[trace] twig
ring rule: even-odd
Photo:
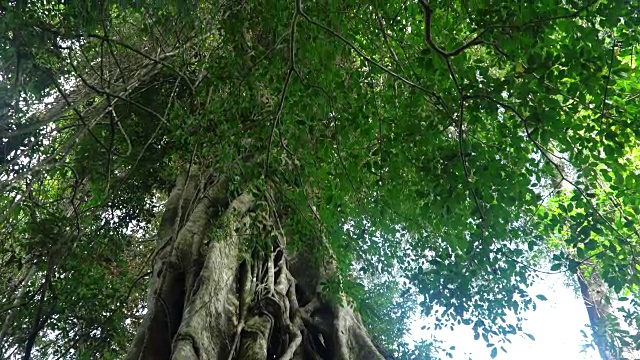
[[[481,205],[472,183],[470,178],[470,174],[469,172],[463,147],[464,143],[464,127],[463,129],[464,121],[464,97],[460,99],[459,117],[460,117],[458,125],[458,134],[459,154],[461,158],[461,161],[466,182],[472,195],[474,202],[479,212],[482,225],[481,238],[484,239],[486,228],[486,219],[483,208]]]
[[[109,150],[107,146],[103,144],[101,140],[93,133],[90,127],[85,120],[83,115],[74,104],[73,105],[67,96],[66,92],[62,89],[53,75],[46,71],[47,76],[49,77],[52,82],[58,93],[63,99],[67,105],[67,106],[71,108],[78,118],[79,121],[84,125],[88,132],[91,136],[104,150],[108,152]]]
[[[505,253],[502,249],[498,249],[499,252],[508,259],[525,267],[535,272],[540,273],[552,275],[563,273],[565,272],[565,270],[557,271],[547,271],[538,269],[532,266],[522,262],[516,259],[511,257]]]
[[[72,68],[78,77],[85,86],[97,93],[106,96],[104,97],[110,96],[115,98],[129,103],[149,113],[160,120],[166,123],[165,119],[153,110],[135,101],[118,94],[109,91],[105,89],[100,89],[93,85],[88,82],[86,78],[82,76],[78,70],[70,57],[69,60],[69,64]],[[133,85],[140,80],[141,79],[134,79],[127,84],[127,85],[123,87],[125,94],[133,89]],[[108,106],[113,107],[113,102]],[[152,71],[149,71],[148,75]],[[106,114],[109,111],[105,111]]]
[[[39,332],[42,330],[50,318],[52,308],[47,314],[43,314],[47,292],[52,290],[52,279],[55,266],[53,257],[51,255],[48,261],[46,274],[42,290],[31,330],[26,342],[24,353],[23,360],[29,360]]]
[[[614,38],[611,52],[611,56],[610,61],[608,67],[608,72],[604,92],[603,96],[601,113],[600,122],[600,131],[602,131],[601,136],[601,142],[604,137],[604,133],[602,128],[603,120],[605,116],[606,104],[608,93],[609,86],[611,78],[612,67],[614,59],[616,46],[615,40]]]
[[[166,123],[166,119],[164,122],[160,122],[149,139],[143,147],[131,168],[124,176],[122,180],[116,188],[115,187],[114,193],[123,185],[134,170],[137,166],[141,159],[144,155],[147,149],[153,141],[161,129],[162,125]],[[174,88],[168,102],[163,118],[167,117],[169,110],[171,106],[171,102],[174,98],[179,82],[179,77],[175,84]],[[105,205],[108,199],[108,194],[106,195],[102,204],[97,205],[100,206]]]
[[[171,53],[166,53],[161,56],[153,57],[123,42],[102,35],[90,33],[86,34],[81,33],[77,33],[70,36],[77,38],[91,38],[115,44],[133,52],[138,55],[159,65],[161,65],[174,72],[184,79],[193,92],[194,88],[188,77],[174,67],[164,61],[163,58],[170,54],[172,55],[180,51],[175,51]],[[40,25],[37,28],[43,31],[49,32],[61,37],[64,36],[59,31]]]
[[[396,63],[401,71],[404,71],[403,67],[396,53],[393,49],[389,40],[385,26],[384,20],[381,15],[377,12],[376,11],[376,16],[378,24],[382,33],[385,44],[393,58]]]
[[[69,165],[65,164],[61,164],[61,166],[67,168],[71,171],[75,178],[71,200],[70,200],[75,218],[76,222],[75,224],[76,226],[77,236],[79,237],[81,232],[79,218],[79,213],[77,205],[75,200],[76,198],[78,189],[81,181],[77,172],[74,168]]]
[[[291,78],[295,70],[295,44],[296,26],[298,18],[302,14],[302,9],[301,0],[295,0],[295,8],[290,27],[289,52],[289,65],[280,98],[279,104],[272,125],[266,152],[266,155],[264,169],[264,176],[267,177],[269,170],[269,165],[270,153],[276,128],[279,123]]]
[[[479,199],[471,181],[468,167],[463,147],[464,145],[464,109],[466,96],[458,80],[452,65],[450,58],[461,53],[466,49],[472,46],[484,43],[480,38],[487,30],[481,33],[472,40],[464,45],[451,52],[447,52],[441,49],[433,42],[431,34],[431,16],[433,11],[425,0],[419,0],[420,5],[423,7],[425,14],[425,40],[431,48],[444,58],[448,69],[449,74],[453,82],[460,100],[458,114],[458,140],[459,154],[461,161],[465,179],[476,206],[479,212],[482,227],[481,232],[481,238],[484,239],[486,228],[486,218]],[[452,120],[455,120],[452,115]]]

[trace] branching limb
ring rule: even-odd
[[[164,59],[185,50],[183,47],[171,52],[162,54],[155,57],[149,55],[140,50],[137,49],[130,45],[103,35],[90,33],[85,34],[81,33],[71,35],[72,38],[93,38],[108,43],[112,43],[128,50],[154,63],[162,66],[174,72],[184,79],[191,89],[194,90],[193,85],[188,77],[174,67],[167,63]],[[54,29],[42,25],[37,28],[39,29],[64,38],[67,37]]]
[[[486,228],[486,219],[484,211],[470,178],[470,174],[464,150],[464,114],[466,95],[459,82],[456,75],[450,58],[460,53],[466,49],[472,46],[484,43],[479,37],[487,31],[483,32],[471,41],[452,52],[447,52],[439,48],[433,41],[431,35],[431,18],[433,11],[425,0],[419,0],[420,5],[423,7],[425,14],[425,40],[431,48],[444,58],[447,65],[448,71],[454,85],[459,98],[458,119],[457,123],[458,129],[458,137],[459,153],[466,182],[468,186],[476,207],[479,213],[482,227],[481,236],[484,239]]]
[[[446,51],[435,44],[432,37],[432,18],[433,10],[430,6],[428,0],[418,0],[418,2],[423,9],[425,16],[425,40],[434,51],[444,58],[448,58],[455,57],[471,47],[484,44],[488,44],[489,43],[481,38],[483,36],[493,29],[506,28],[522,28],[558,20],[575,18],[595,4],[600,0],[594,0],[590,1],[583,6],[576,10],[567,14],[534,20],[523,24],[511,25],[490,25],[481,31],[469,41],[457,48],[451,51]]]
[[[437,100],[440,98],[437,94],[409,80],[386,67],[366,54],[343,36],[332,29],[316,21],[303,11],[299,12],[303,18],[315,26],[318,27],[334,36],[358,54],[360,57],[389,75],[410,86],[420,90],[426,94]]]
[[[457,56],[467,49],[478,45],[485,44],[485,42],[481,37],[488,32],[492,28],[487,28],[482,31],[471,40],[452,51],[447,51],[442,49],[434,43],[432,36],[432,17],[433,11],[429,4],[426,0],[419,0],[418,2],[423,9],[425,16],[425,40],[430,47],[437,53],[444,58],[448,59]]]
[[[622,238],[627,238],[617,230],[594,205],[583,189],[578,186],[571,179],[567,178],[559,164],[555,162],[551,159],[550,152],[534,139],[530,132],[527,122],[527,118],[523,115],[513,106],[486,95],[474,95],[468,97],[469,99],[476,98],[481,98],[490,101],[514,114],[523,124],[527,138],[539,152],[543,158],[553,166],[560,177],[562,181],[566,182],[574,188],[591,208],[603,221],[606,225]]]

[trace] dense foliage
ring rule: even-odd
[[[432,352],[430,343],[414,350],[407,342],[408,323],[415,309],[436,319],[436,328],[469,324],[494,358],[511,337],[526,331],[520,324],[523,314],[545,298],[526,291],[541,272],[561,272],[603,292],[599,307],[624,304],[623,316],[592,319],[600,352],[613,360],[640,343],[639,251],[640,181],[640,73],[637,66],[640,15],[638,5],[628,0],[455,1],[405,2],[364,1],[162,2],[147,5],[101,2],[19,1],[0,4],[0,190],[0,316],[0,355],[9,358],[122,358],[144,313],[146,284],[155,254],[153,243],[162,208],[179,173],[196,166],[228,177],[233,193],[249,187],[259,192],[276,183],[290,251],[303,250],[336,263],[336,272],[323,287],[329,296],[346,293],[380,347],[400,358],[422,359]],[[309,249],[311,238],[322,234],[328,246]],[[515,324],[505,320],[509,313],[517,314]]]

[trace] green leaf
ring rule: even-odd
[[[539,295],[536,295],[536,298],[543,301],[547,301],[548,300],[547,297],[541,294],[537,294]]]
[[[596,241],[593,239],[589,239],[584,245],[585,250],[588,251],[592,251],[596,249],[597,249],[598,245]]]
[[[629,219],[624,223],[624,227],[633,231],[635,222],[631,219]]]
[[[581,264],[581,262],[573,259],[570,259],[568,265],[568,270],[573,274],[577,274],[578,268]]]

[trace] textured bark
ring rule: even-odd
[[[603,360],[613,360],[616,358],[612,355],[608,341],[608,337],[606,323],[606,314],[608,307],[604,301],[604,293],[602,289],[598,290],[588,284],[584,271],[580,271],[577,276],[578,281],[581,293],[589,318],[593,338],[600,355]],[[590,279],[594,276],[592,273],[589,279],[592,284],[596,279]]]
[[[15,310],[21,306],[25,300],[25,294],[28,288],[28,284],[36,272],[36,267],[32,264],[25,273],[23,277],[17,281],[19,290],[16,295],[13,302],[10,310],[8,310],[7,314],[4,318],[4,320],[0,329],[0,344],[4,344],[4,339],[8,332],[14,321],[15,314],[16,314]],[[4,347],[0,345],[0,358],[5,358],[3,353]]]
[[[168,200],[158,233],[158,241],[145,318],[133,341],[126,359],[225,359],[383,359],[364,328],[358,315],[350,308],[337,305],[322,294],[321,280],[331,272],[325,267],[315,265],[305,250],[291,257],[286,250],[286,239],[279,220],[263,205],[274,199],[247,191],[233,198],[229,198],[227,180],[209,174],[205,176],[194,169],[189,174],[179,178]]]

